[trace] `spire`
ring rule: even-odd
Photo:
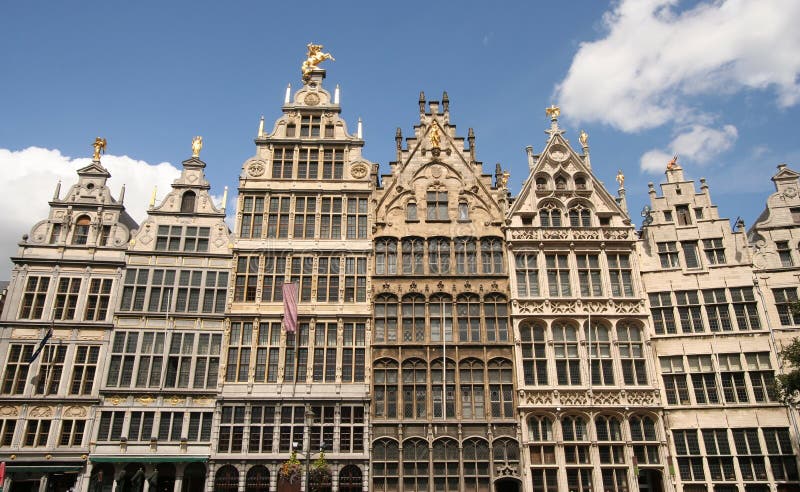
[[[419,108],[420,114],[424,114],[425,112],[425,95],[423,91],[420,91],[419,98]]]
[[[363,127],[362,120],[359,116],[358,120],[357,129],[357,138],[362,139],[363,139]]]
[[[340,86],[337,84],[335,88],[334,96],[334,100],[333,103],[338,105],[340,102]]]
[[[529,170],[533,170],[535,166],[535,163],[533,151],[533,146],[529,145],[526,148],[527,159],[528,161]]]
[[[563,130],[560,129],[558,123],[558,118],[560,115],[560,108],[551,103],[551,106],[545,109],[547,116],[550,117],[551,125],[549,129],[544,132],[549,134],[551,139],[555,135],[559,135],[563,133]]]
[[[287,87],[285,93],[284,104],[288,104],[290,103],[291,95],[291,84],[287,84]]]
[[[59,200],[60,194],[61,184],[61,182],[60,178],[57,182],[54,193],[53,198],[54,202],[55,201]]]
[[[228,186],[225,186],[224,189],[221,207],[223,213],[224,213],[226,209],[227,199],[228,190]]]
[[[154,186],[149,205],[151,208],[154,207],[156,199],[157,190],[157,186],[158,185]]]
[[[258,130],[258,138],[263,138],[264,134],[264,118],[263,114],[260,118],[260,120]]]
[[[448,93],[444,90],[442,100],[443,110],[445,113],[449,112],[449,98]]]
[[[123,184],[120,191],[119,200],[118,200],[120,204],[123,204],[125,195],[126,188],[125,184]]]

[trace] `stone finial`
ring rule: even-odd
[[[291,84],[287,84],[287,87],[285,93],[284,104],[289,104],[291,99]]]
[[[526,147],[526,151],[529,168],[529,170],[533,170],[535,166],[535,163],[533,151],[533,146],[529,145],[527,146]]]
[[[264,135],[264,118],[263,114],[260,118],[260,119],[257,136],[262,139]]]
[[[334,99],[333,103],[338,105],[340,101],[340,86],[337,84],[335,87],[334,95]]]
[[[395,135],[396,147],[398,151],[401,150],[402,146],[402,131],[400,127],[398,127],[397,126]]]
[[[425,111],[425,101],[426,103],[424,91],[420,91],[419,98],[419,107],[420,113],[424,113]]]
[[[357,138],[362,140],[363,136],[363,125],[362,120],[359,116],[357,126]]]
[[[449,109],[449,98],[448,94],[445,90],[443,93],[442,99],[443,111],[448,113]]]

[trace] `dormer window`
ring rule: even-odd
[[[576,189],[581,190],[585,190],[586,188],[586,182],[585,178],[581,177],[576,177],[575,180]]]
[[[53,244],[57,243],[60,239],[62,231],[62,224],[58,223],[54,223],[52,226],[49,240],[49,244]]]
[[[321,117],[319,116],[305,115],[301,117],[300,136],[303,137],[320,137]]]
[[[446,191],[427,191],[427,219],[431,221],[448,220],[448,199]]]
[[[577,206],[579,207],[574,208],[569,211],[570,227],[591,227],[591,211],[581,206]]]
[[[73,234],[72,243],[75,245],[83,245],[87,244],[88,240],[89,230],[91,222],[89,216],[83,215],[76,220],[75,227]]]
[[[185,213],[191,213],[195,211],[195,204],[196,194],[192,191],[188,191],[183,194],[181,201],[180,212]]]
[[[293,123],[286,125],[286,137],[295,137],[296,135],[296,125]]]
[[[676,205],[677,221],[678,225],[683,226],[692,224],[692,220],[690,214],[688,205]]]
[[[546,179],[542,177],[540,177],[536,179],[536,189],[538,190],[542,190],[546,189],[547,183]]]
[[[458,220],[463,221],[467,221],[469,220],[469,216],[468,205],[465,201],[460,201],[458,207]]]
[[[418,221],[417,212],[417,204],[413,201],[409,201],[406,206],[406,221]]]
[[[550,203],[544,207],[539,210],[540,222],[540,227],[561,227],[561,212],[554,204]]]
[[[562,177],[557,177],[555,180],[557,190],[565,190],[566,188],[566,180]]]

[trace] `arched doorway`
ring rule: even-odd
[[[646,469],[640,469],[638,480],[639,488],[640,492],[663,492],[662,477],[661,470],[644,468]]]
[[[514,478],[503,478],[495,481],[495,492],[519,492],[521,489],[521,482]]]
[[[205,466],[201,463],[196,462],[187,465],[184,471],[182,485],[182,492],[191,492],[205,490],[205,485],[206,471]]]
[[[154,469],[158,471],[157,480],[157,492],[174,492],[174,485],[176,474],[176,467],[171,463],[162,463],[155,466]],[[151,492],[154,489],[150,488]]]
[[[270,480],[269,471],[264,465],[258,465],[250,468],[247,473],[246,478],[246,492],[268,492],[269,490]]]
[[[112,492],[114,481],[114,467],[108,463],[97,463],[93,464],[89,488],[89,492]]]
[[[339,473],[339,492],[360,492],[363,488],[363,478],[362,473],[359,467],[355,465],[347,465]]]
[[[226,465],[216,471],[214,482],[214,492],[238,492],[239,477],[239,473],[237,469],[231,465]]]

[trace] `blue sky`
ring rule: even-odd
[[[418,120],[418,91],[435,100],[446,90],[451,100],[451,119],[462,136],[474,127],[478,158],[489,173],[497,161],[511,171],[511,191],[518,191],[527,173],[525,145],[541,151],[548,122],[543,109],[553,102],[562,106],[561,125],[576,146],[579,129],[588,131],[595,175],[614,190],[617,169],[624,170],[632,218],[639,224],[648,181],[661,182],[667,158],[677,152],[689,178],[706,177],[722,216],[744,218],[748,227],[763,208],[777,164],[784,162],[800,170],[800,141],[797,137],[800,63],[800,2],[785,0],[722,0],[711,3],[658,0],[623,0],[609,4],[589,0],[567,4],[560,2],[302,2],[7,2],[0,6],[0,166],[6,176],[0,206],[12,211],[0,222],[0,255],[14,254],[16,240],[47,213],[46,203],[58,178],[72,183],[75,169],[87,162],[95,135],[109,139],[106,159],[114,189],[127,183],[126,206],[141,221],[154,181],[162,191],[189,153],[192,135],[204,136],[203,157],[215,196],[227,185],[234,195],[241,164],[254,153],[253,139],[262,113],[269,127],[278,118],[286,84],[298,87],[307,42],[321,43],[337,60],[325,63],[328,89],[340,84],[343,115],[354,133],[358,116],[364,120],[365,156],[387,168],[394,155],[395,127],[407,134]]]

